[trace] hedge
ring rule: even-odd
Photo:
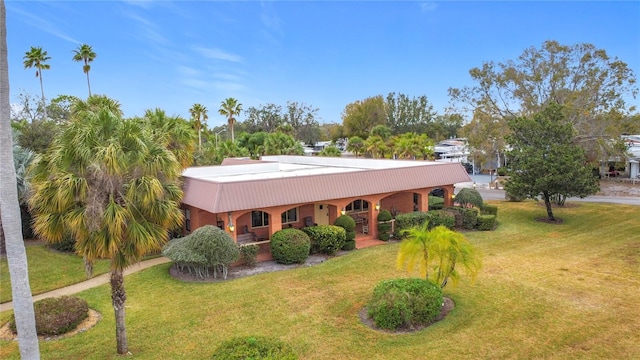
[[[320,253],[330,255],[334,254],[343,247],[346,241],[346,233],[345,229],[339,226],[331,225],[317,225],[319,226],[308,227],[301,229],[309,236],[311,243],[311,253]]]
[[[479,215],[477,221],[477,229],[483,231],[489,231],[494,229],[496,225],[496,216],[494,215]]]

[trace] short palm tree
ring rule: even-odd
[[[422,226],[414,227],[406,230],[407,238],[401,242],[397,258],[397,266],[400,270],[406,267],[408,271],[413,271],[417,265],[422,277],[444,288],[450,278],[455,286],[460,277],[460,273],[455,267],[459,265],[465,268],[466,272],[474,279],[481,266],[480,260],[471,244],[462,234],[451,230],[444,226],[437,226],[430,230],[427,221]]]
[[[234,135],[234,125],[236,122],[235,116],[239,115],[242,110],[242,104],[237,102],[239,100],[232,98],[228,98],[221,102],[219,114],[225,116],[228,122],[228,126],[231,132],[231,138],[232,142],[235,142]]]
[[[191,115],[194,126],[198,134],[198,150],[202,152],[202,125],[206,122],[208,118],[207,109],[204,105],[197,103],[191,107],[189,111]]]
[[[34,217],[34,231],[48,242],[60,241],[68,234],[76,240],[76,252],[91,261],[101,258],[111,259],[110,273],[111,295],[116,321],[117,353],[126,354],[128,349],[125,321],[125,306],[124,269],[140,260],[143,255],[160,250],[168,239],[169,231],[178,227],[183,222],[183,216],[179,208],[183,193],[180,186],[179,177],[183,168],[170,149],[160,139],[144,121],[127,121],[108,107],[93,106],[81,104],[82,111],[75,111],[72,120],[68,122],[54,140],[49,152],[37,159],[31,168],[33,172],[32,184],[33,194],[29,201]]]
[[[81,61],[84,63],[83,67],[83,71],[86,75],[87,79],[89,98],[91,95],[91,90],[89,76],[89,72],[91,68],[90,63],[96,58],[96,54],[93,50],[91,46],[87,44],[82,44],[77,49],[73,50],[74,52],[73,60],[77,62]]]
[[[25,69],[36,67],[36,77],[38,77],[40,81],[41,90],[42,96],[42,107],[45,120],[47,117],[46,104],[43,85],[42,74],[42,70],[49,70],[51,65],[44,63],[52,58],[48,56],[47,51],[42,50],[42,47],[31,47],[29,51],[25,53],[24,60],[23,64],[24,64]]]

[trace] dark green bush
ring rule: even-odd
[[[37,335],[46,336],[60,335],[66,333],[75,329],[82,321],[88,317],[88,306],[86,301],[80,298],[71,296],[63,296],[56,298],[46,298],[34,303],[34,309]],[[15,318],[12,314],[9,324],[11,331],[16,334],[16,329]]]
[[[441,225],[445,226],[450,229],[455,229],[455,217],[444,210],[433,210],[435,211],[421,212],[417,212],[398,214],[396,218],[394,237],[401,239],[403,231],[416,226],[422,226],[425,222],[429,221],[429,229]]]
[[[466,207],[473,206],[479,208],[481,208],[483,204],[483,199],[479,192],[475,189],[467,188],[463,188],[455,197],[455,201],[462,207]]]
[[[497,218],[498,207],[494,205],[487,205],[489,204],[482,206],[482,214],[485,215],[495,215]]]
[[[180,271],[186,269],[191,273],[195,273],[198,277],[203,278],[209,277],[209,269],[213,270],[214,279],[217,275],[219,270],[225,280],[226,278],[228,267],[239,258],[240,251],[238,246],[230,235],[220,228],[210,225],[206,225],[195,230],[190,234],[182,238],[172,240],[165,245],[163,249],[162,254],[172,260],[177,266]]]
[[[320,253],[330,255],[332,255],[342,248],[346,240],[346,233],[345,229],[339,226],[331,225],[317,225],[319,226],[307,227],[302,230],[309,236],[311,243],[311,254]]]
[[[427,212],[427,221],[429,221],[429,229],[433,228],[440,225],[445,226],[450,229],[455,229],[455,217],[444,210],[437,210],[435,211],[431,211]]]
[[[346,241],[342,248],[342,250],[348,251],[353,250],[356,248],[356,244],[355,240],[350,240],[352,241]]]
[[[385,241],[388,241],[390,236],[389,232],[391,229],[391,223],[388,221],[392,220],[392,214],[387,210],[385,209],[380,211],[377,217],[378,223],[377,227],[378,231],[378,239]]]
[[[470,230],[474,228],[477,222],[478,210],[474,208],[451,207],[451,208],[446,209],[450,212],[454,213],[455,219],[455,226],[458,228]]]
[[[496,216],[494,215],[479,215],[477,221],[477,226],[478,230],[485,231],[489,231],[494,229],[496,224]]]
[[[393,217],[392,216],[389,210],[383,209],[378,213],[377,218],[378,222],[384,222],[392,220]]]
[[[212,359],[219,360],[295,360],[299,358],[288,345],[277,339],[260,336],[251,336],[249,337],[237,337],[223,343],[215,350]]]
[[[243,264],[250,267],[255,267],[257,260],[257,256],[259,249],[259,245],[252,244],[250,245],[245,245],[240,247],[240,258]]]
[[[386,280],[381,282],[374,288],[372,300],[367,304],[368,317],[372,319],[375,325],[380,328],[393,330],[402,329],[412,329],[417,326],[427,325],[433,322],[440,313],[442,308],[443,302],[442,290],[428,281],[416,278]]]
[[[278,231],[272,235],[270,244],[272,256],[276,262],[283,264],[304,263],[308,257],[310,252],[311,244],[310,238],[304,231],[292,228]]]
[[[351,216],[347,215],[340,215],[342,216],[338,217],[334,223],[334,225],[339,226],[343,228],[348,232],[351,231],[355,231],[356,225],[355,221]]]
[[[506,176],[508,172],[507,168],[503,167],[501,167],[497,169],[497,172],[498,176]]]
[[[57,251],[71,253],[75,253],[75,239],[72,235],[68,234],[66,234],[61,241],[53,243],[48,243],[47,246]]]

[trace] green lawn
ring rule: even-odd
[[[545,216],[545,209],[534,202],[516,203],[499,202],[500,227],[494,232],[471,232],[466,234],[483,255],[484,266],[474,284],[462,281],[458,287],[446,289],[445,294],[455,300],[456,307],[444,321],[415,333],[398,335],[373,331],[360,323],[358,314],[378,280],[408,276],[394,268],[398,243],[355,251],[315,266],[216,283],[199,284],[178,282],[168,275],[169,264],[161,265],[127,277],[127,328],[131,353],[135,359],[208,359],[218,343],[238,335],[263,335],[277,337],[291,344],[302,359],[505,359],[625,359],[640,358],[640,235],[639,207],[612,205],[584,204],[556,211],[557,216],[566,220],[562,226],[538,223],[533,218]],[[79,294],[103,314],[102,320],[92,329],[66,339],[41,342],[42,359],[116,359],[114,320],[108,284]],[[15,359],[19,357],[16,343],[0,341],[0,358]],[[0,321],[7,320],[7,312],[0,314]]]
[[[68,254],[55,251],[49,249],[43,245],[35,245],[26,247],[29,269],[29,280],[33,295],[42,293],[86,280],[83,259],[73,254]],[[12,294],[8,269],[7,260],[3,258],[0,262],[0,302],[12,301]],[[108,271],[109,267],[108,261],[98,261],[94,266],[94,275],[102,274]]]

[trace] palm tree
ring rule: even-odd
[[[21,221],[13,156],[11,123],[10,118],[10,104],[8,68],[8,54],[6,37],[6,10],[4,1],[0,0],[0,53],[0,185],[0,236],[3,236],[6,244],[7,259],[12,288],[14,311],[18,335],[18,343],[22,359],[39,359],[39,344],[36,331],[34,310],[28,275],[27,257],[21,230]]]
[[[201,104],[196,103],[189,110],[192,117],[193,123],[198,134],[198,150],[202,152],[202,137],[201,135],[203,123],[207,121],[208,117],[208,111],[206,107]]]
[[[34,162],[32,184],[33,194],[29,201],[34,214],[34,231],[48,242],[60,241],[68,234],[76,239],[76,252],[90,261],[100,258],[110,259],[111,296],[116,322],[117,353],[126,354],[128,349],[125,321],[125,304],[126,296],[123,271],[126,267],[139,261],[144,254],[160,250],[168,239],[169,231],[181,225],[183,218],[179,206],[183,193],[180,186],[179,178],[183,168],[176,157],[161,139],[157,129],[152,129],[147,122],[123,120],[119,112],[111,110],[108,106],[101,108],[83,104],[83,111],[76,112],[54,140],[49,152]]]
[[[42,47],[31,47],[29,51],[25,53],[24,60],[23,64],[24,64],[25,69],[35,67],[36,69],[36,77],[38,77],[40,81],[42,96],[42,106],[43,110],[44,118],[47,119],[46,103],[45,99],[42,76],[42,70],[46,70],[50,69],[50,65],[44,63],[52,58],[47,55],[47,51],[43,51]]]
[[[461,276],[456,269],[457,264],[463,266],[469,275],[474,278],[482,265],[470,242],[460,233],[453,231],[442,225],[429,230],[429,223],[425,222],[422,226],[413,227],[404,232],[409,236],[401,243],[397,258],[397,266],[400,270],[406,267],[408,271],[413,271],[417,264],[422,276],[443,288],[447,285],[448,280],[452,279],[454,286]],[[430,268],[434,272],[429,273]]]
[[[151,131],[152,140],[170,150],[183,168],[189,167],[193,162],[193,157],[195,149],[195,135],[192,129],[184,119],[177,117],[171,117],[167,116],[164,110],[158,108],[146,111],[142,120]]]
[[[231,132],[231,139],[233,143],[235,141],[234,136],[234,125],[236,122],[235,116],[239,115],[242,110],[242,104],[238,103],[236,99],[232,98],[228,98],[221,102],[219,114],[225,116],[228,122],[228,126]]]
[[[91,67],[90,64],[96,57],[96,53],[95,53],[90,45],[86,44],[82,44],[77,49],[73,50],[74,52],[73,61],[80,62],[80,61],[84,62],[83,68],[83,72],[86,74],[89,94],[89,98],[91,95],[91,91],[89,77],[89,72]]]

